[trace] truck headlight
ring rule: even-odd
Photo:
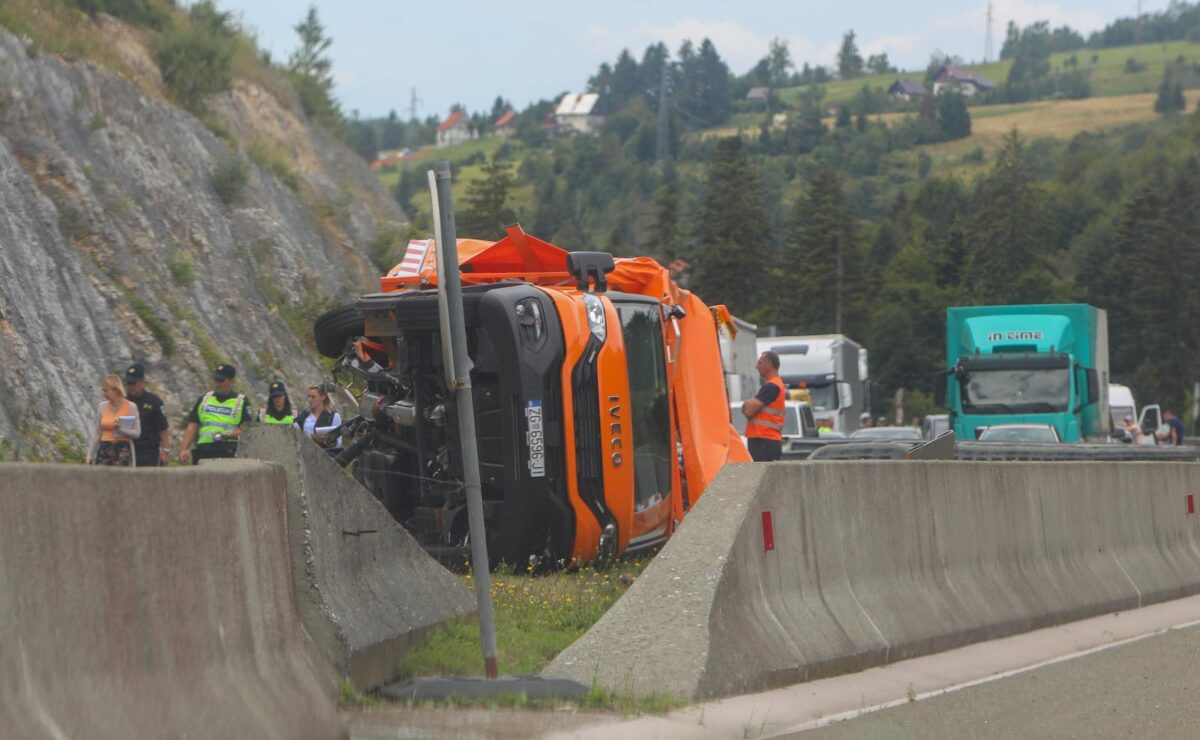
[[[605,341],[607,332],[605,311],[601,301],[596,295],[586,294],[584,298],[585,307],[589,328],[592,334],[602,343]]]

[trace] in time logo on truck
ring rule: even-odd
[[[525,416],[527,420],[526,440],[529,451],[529,457],[527,464],[531,477],[540,478],[545,476],[545,458],[542,404],[541,400],[531,400],[526,402]]]
[[[987,335],[988,342],[1009,341],[1032,340],[1042,340],[1045,334],[1041,331],[1009,331],[1005,332],[992,332]]]

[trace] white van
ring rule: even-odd
[[[782,432],[782,440],[785,445],[790,441],[804,437],[815,438],[819,436],[818,431],[811,407],[807,402],[800,401],[786,400],[784,408],[784,428]],[[730,407],[732,424],[745,441],[745,428],[747,421],[741,410],[741,403],[731,403]]]

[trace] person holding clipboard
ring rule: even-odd
[[[296,417],[295,422],[305,435],[322,447],[328,450],[340,449],[342,445],[340,430],[342,419],[333,407],[332,401],[324,384],[309,387],[307,396],[308,408]]]
[[[88,464],[127,467],[136,467],[133,443],[141,434],[140,418],[136,407],[125,398],[125,385],[118,375],[107,375],[100,386],[105,400],[99,404],[97,425],[92,434],[87,459]]]

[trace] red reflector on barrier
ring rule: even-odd
[[[770,511],[762,511],[762,517],[763,539],[763,546],[764,552],[774,550],[774,540],[772,514]]]
[[[1186,495],[1187,511],[1188,514],[1195,514],[1195,504],[1194,495],[1190,493]]]

